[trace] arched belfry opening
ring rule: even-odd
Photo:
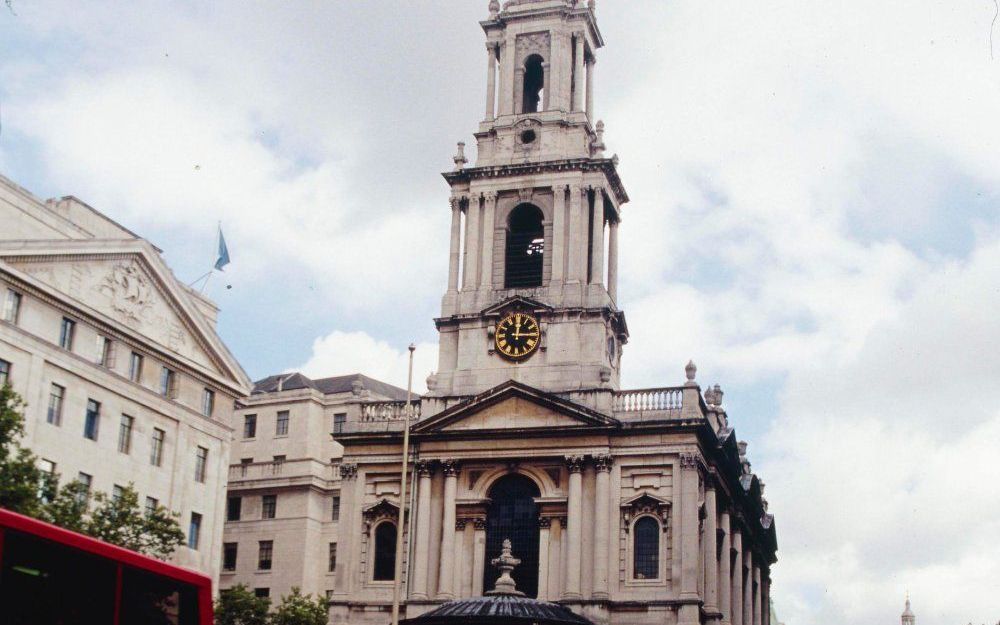
[[[532,204],[525,203],[518,206],[509,214],[505,255],[505,288],[524,288],[542,286],[544,246],[544,237],[543,216],[541,210]]]
[[[532,54],[525,60],[524,67],[522,113],[534,113],[541,110],[541,104],[544,96],[543,92],[544,86],[544,75],[543,58],[537,54]]]
[[[516,583],[516,588],[530,597],[537,597],[539,564],[539,509],[534,499],[540,495],[539,487],[528,477],[518,474],[510,474],[499,479],[492,486],[488,495],[490,502],[486,527],[486,554],[501,553],[504,540],[509,539],[513,548],[522,563],[511,574]],[[490,588],[501,574],[500,570],[487,561],[484,572],[484,588]]]

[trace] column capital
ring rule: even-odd
[[[495,203],[498,194],[494,191],[488,191],[483,193],[483,196],[487,204],[491,204]]]
[[[450,206],[453,211],[460,210],[461,208],[461,196],[454,195],[449,198],[449,202]]]
[[[465,529],[468,519],[456,519],[455,526],[456,531],[460,531]]]
[[[356,478],[357,474],[358,468],[357,464],[350,463],[346,463],[340,465],[339,469],[342,480],[348,480]]]
[[[564,458],[565,464],[570,473],[581,473],[584,466],[584,456],[580,455],[571,455]]]
[[[485,531],[486,527],[486,518],[481,517],[473,519],[473,526],[476,531]]]
[[[471,204],[473,203],[477,203],[480,198],[480,194],[476,193],[470,193],[465,195],[465,199]]]
[[[433,475],[435,467],[433,462],[429,460],[421,460],[416,463],[416,467],[417,471],[419,477],[430,477]]]
[[[551,517],[539,517],[539,525],[540,529],[549,529],[551,525]]]
[[[460,472],[460,466],[457,461],[452,459],[448,459],[441,462],[442,471],[446,477],[457,477]]]
[[[594,456],[593,457],[593,462],[595,467],[598,472],[610,472],[614,460],[612,455],[608,454],[599,454]]]

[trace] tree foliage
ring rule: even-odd
[[[314,597],[310,595],[303,595],[298,587],[293,587],[290,595],[283,596],[281,602],[272,617],[271,621],[272,625],[326,625],[328,618],[328,608],[325,600],[320,597]]]
[[[244,585],[240,584],[222,592],[214,605],[215,617],[215,625],[268,625],[271,602],[268,597],[258,597]]]
[[[87,486],[75,480],[59,488],[58,476],[42,471],[38,466],[38,459],[27,449],[20,446],[19,441],[24,432],[23,401],[7,384],[0,388],[0,507],[43,520],[148,555],[167,560],[185,538],[177,521],[178,515],[161,506],[147,514],[139,505],[138,494],[130,483],[117,498],[98,492],[91,495]]]

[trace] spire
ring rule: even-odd
[[[512,542],[508,539],[504,539],[502,546],[502,551],[499,557],[491,560],[491,564],[501,570],[501,575],[496,581],[494,590],[487,592],[486,595],[499,595],[524,596],[524,593],[516,590],[515,581],[510,574],[516,566],[520,564],[521,560],[512,556]]]
[[[907,591],[904,610],[901,616],[901,621],[902,625],[915,625],[915,616],[911,608],[911,604],[909,594]]]

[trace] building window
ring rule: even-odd
[[[100,411],[100,403],[88,398],[87,407],[85,417],[84,437],[97,442],[99,429]]]
[[[160,385],[159,391],[161,395],[172,399],[176,397],[176,373],[171,369],[165,366],[161,368]]]
[[[289,420],[289,411],[280,411],[277,413],[276,426],[276,436],[284,436],[288,434]]]
[[[198,513],[192,512],[191,515],[189,529],[187,546],[193,550],[197,550],[199,545],[200,534],[202,515]]]
[[[72,350],[73,340],[75,332],[75,323],[73,320],[63,317],[61,324],[59,344],[63,349]]]
[[[97,336],[96,351],[96,357],[95,361],[98,366],[109,368],[113,366],[112,356],[113,352],[113,341],[107,337],[100,335]]]
[[[262,519],[274,519],[276,516],[276,495],[262,495]]]
[[[50,389],[50,395],[47,413],[47,422],[57,426],[61,426],[61,421],[65,392],[65,388],[57,384],[53,383]]]
[[[329,543],[328,562],[328,572],[334,572],[336,568],[337,550],[337,544],[336,542]]]
[[[223,548],[223,571],[235,571],[236,569],[238,548],[238,543],[224,543]]]
[[[121,453],[128,454],[130,453],[132,437],[133,425],[134,421],[133,417],[123,414],[121,417],[118,442],[118,451]]]
[[[659,550],[660,524],[652,517],[646,516],[638,519],[633,526],[634,545],[633,578],[638,579],[657,579],[659,575]]]
[[[151,497],[147,496],[145,500],[145,513],[147,517],[154,515],[159,505],[158,499]]]
[[[241,518],[242,497],[229,497],[227,500],[227,521],[239,521]]]
[[[211,418],[214,410],[215,392],[207,388],[203,390],[202,405],[202,414]]]
[[[273,541],[259,541],[258,564],[258,570],[271,570],[272,566],[273,548]]]
[[[396,524],[390,521],[386,521],[377,525],[374,533],[375,539],[375,551],[373,581],[392,581],[394,577],[396,546]]]
[[[269,598],[269,588],[255,588],[254,593],[255,597],[260,598]]]
[[[115,503],[119,503],[124,493],[124,488],[121,486],[116,484],[113,486],[112,497],[112,501]]]
[[[142,355],[135,352],[132,352],[130,356],[129,369],[129,378],[132,382],[139,383],[141,380],[143,364],[144,359]]]
[[[3,317],[4,321],[14,324],[18,323],[20,307],[21,307],[22,295],[12,289],[8,289],[6,295],[4,306]]]
[[[253,458],[242,458],[240,462],[241,474],[242,477],[246,477],[248,468],[253,462]]]
[[[204,483],[206,478],[206,473],[208,453],[208,448],[198,446],[196,452],[195,475],[195,482]]]
[[[56,463],[50,460],[44,459],[39,460],[39,468],[42,472],[53,480],[47,484],[45,480],[41,481],[39,489],[39,497],[43,503],[49,503],[55,494],[53,487],[57,485],[54,482],[56,475]]]
[[[0,387],[8,384],[10,376],[11,363],[5,360],[0,359]]]
[[[285,455],[274,455],[272,463],[272,474],[281,474],[286,457]]]
[[[84,491],[80,495],[81,499],[85,500],[89,499],[93,479],[92,475],[82,472],[78,472],[77,481],[83,485]]]
[[[150,459],[150,464],[159,467],[162,463],[163,451],[165,439],[165,431],[155,427],[153,430]]]
[[[243,438],[248,439],[255,438],[256,434],[257,420],[257,414],[248,414],[244,416],[243,433]]]
[[[537,287],[542,285],[544,242],[543,216],[540,210],[532,204],[520,204],[512,211],[508,222],[505,259],[505,288]]]
[[[331,515],[331,521],[339,521],[340,515],[340,496],[332,496]]]
[[[342,433],[344,429],[344,425],[346,421],[346,413],[338,413],[334,414],[333,429],[333,433],[336,434]]]
[[[56,467],[56,463],[50,460],[45,459],[41,459],[39,465],[40,463],[40,470],[44,473],[51,475],[55,474]]]

